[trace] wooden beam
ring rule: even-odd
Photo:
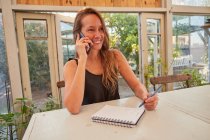
[[[3,21],[4,29],[5,40],[5,44],[7,55],[8,70],[9,70],[10,83],[13,101],[17,100],[15,99],[23,97],[22,90],[21,79],[20,75],[21,75],[20,71],[20,67],[18,55],[18,48],[17,44],[14,18],[12,11],[11,2],[11,0],[0,0],[2,8]]]
[[[108,7],[112,6],[117,7],[160,7],[162,2],[162,0],[17,0],[16,2],[17,4],[32,5],[45,5],[62,6],[91,6]]]

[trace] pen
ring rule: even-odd
[[[149,97],[153,97],[154,95],[158,93],[158,92],[162,86],[162,85],[158,87],[156,91],[152,92],[154,93],[149,96]],[[139,106],[139,108],[145,104],[145,101],[143,101]]]

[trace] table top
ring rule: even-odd
[[[72,115],[66,110],[68,109],[63,109],[52,111],[34,114],[31,119],[28,127],[23,138],[25,140],[59,140],[57,139],[67,140],[71,139],[76,140],[88,140],[86,139],[94,140],[98,139],[103,140],[110,140],[115,139],[126,140],[130,139],[135,140],[141,140],[139,139],[150,140],[154,139],[157,140],[164,140],[168,139],[173,140],[184,140],[188,139],[193,140],[197,140],[199,139],[206,140],[210,138],[210,115],[209,111],[210,105],[210,86],[205,86],[185,89],[162,93],[159,94],[159,103],[157,109],[153,111],[146,111],[142,117],[139,121],[136,127],[132,128],[128,128],[97,123],[91,121],[91,116],[105,105],[107,104],[111,105],[131,107],[137,107],[142,101],[136,97],[132,97],[116,100],[105,102],[82,106],[81,112],[77,115]]]

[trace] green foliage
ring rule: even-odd
[[[154,77],[154,65],[149,65],[144,67],[144,71],[145,85],[148,91],[149,91],[150,82],[150,78]]]
[[[11,140],[9,133],[9,127],[15,126],[16,124],[15,119],[16,121],[17,115],[16,113],[9,113],[7,114],[0,114],[0,139],[8,140],[10,138]],[[16,132],[14,131],[16,130],[12,131],[12,135]]]
[[[31,84],[34,86],[32,87],[37,87],[40,89],[47,88],[49,80],[50,82],[49,64],[48,55],[47,42],[45,41],[33,41],[29,40],[31,41],[27,41],[28,53],[28,58],[29,66],[30,76]]]
[[[25,36],[30,37],[47,37],[47,27],[44,25],[46,25],[46,21],[40,20],[41,21],[35,20],[25,20],[24,22]]]
[[[186,74],[190,74],[192,77],[191,81],[190,79],[189,82],[190,87],[199,86],[203,85],[205,81],[206,80],[202,77],[202,73],[201,75],[197,69],[186,69],[181,73]],[[186,87],[186,85],[183,86]]]
[[[60,105],[56,102],[56,99],[52,97],[48,97],[48,98],[45,102],[42,108],[40,108],[40,112],[51,111],[52,110],[59,109]]]
[[[15,104],[20,106],[20,111],[18,112],[13,112],[5,114],[0,114],[0,127],[2,130],[2,139],[7,139],[11,138],[10,136],[14,134],[14,133],[18,133],[22,136],[23,135],[25,130],[32,115],[30,106],[25,105],[28,103],[28,99],[26,98],[17,98]],[[13,129],[13,130],[12,134],[9,131],[9,127]]]
[[[180,56],[181,54],[181,49],[177,46],[176,46],[173,51],[173,58],[176,58]]]
[[[138,22],[137,18],[138,16],[134,14],[114,13],[116,14],[104,13],[103,16],[105,20],[106,25],[108,28],[109,33],[110,31],[110,43],[112,47],[117,48],[123,53],[128,60],[129,61],[135,62],[135,64],[139,65],[139,57],[138,34]],[[138,72],[138,68],[137,66],[137,70]]]
[[[0,40],[0,81],[2,77],[5,81],[8,81],[9,77],[8,76],[8,71],[7,64],[6,51],[4,46],[5,46],[4,42],[3,41],[1,37]]]
[[[190,33],[190,29],[189,31],[190,28],[189,25],[185,23],[185,24],[178,23],[173,29],[173,36],[184,35],[186,35]]]
[[[47,33],[46,22],[42,20],[43,21],[33,20],[25,20],[24,25],[25,36],[28,38],[26,42],[28,58],[29,67],[30,79],[32,87],[35,88],[35,87],[40,89],[49,88],[50,75],[48,52],[48,48],[47,44],[48,44],[47,40],[43,39],[41,39],[37,40],[33,38],[36,37],[42,38],[43,37],[47,37]]]
[[[27,98],[17,98],[15,103],[13,104],[20,107],[20,110],[16,112],[13,112],[5,114],[0,114],[0,139],[4,139],[6,139],[4,140],[11,139],[11,137],[9,137],[15,133],[19,135],[20,139],[21,139],[29,123],[30,119],[34,113],[48,111],[58,109],[60,108],[59,104],[56,103],[56,99],[49,97],[41,108],[36,107],[32,102],[32,101]],[[9,131],[9,127],[12,127],[13,130],[11,134]]]

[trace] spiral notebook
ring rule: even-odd
[[[95,122],[107,124],[119,126],[128,127],[130,128],[135,127],[138,122],[138,121],[141,117],[145,111],[144,107],[143,106],[139,108],[135,108],[123,107],[117,106],[105,105],[105,106],[94,114],[93,114],[91,118],[93,122]]]

